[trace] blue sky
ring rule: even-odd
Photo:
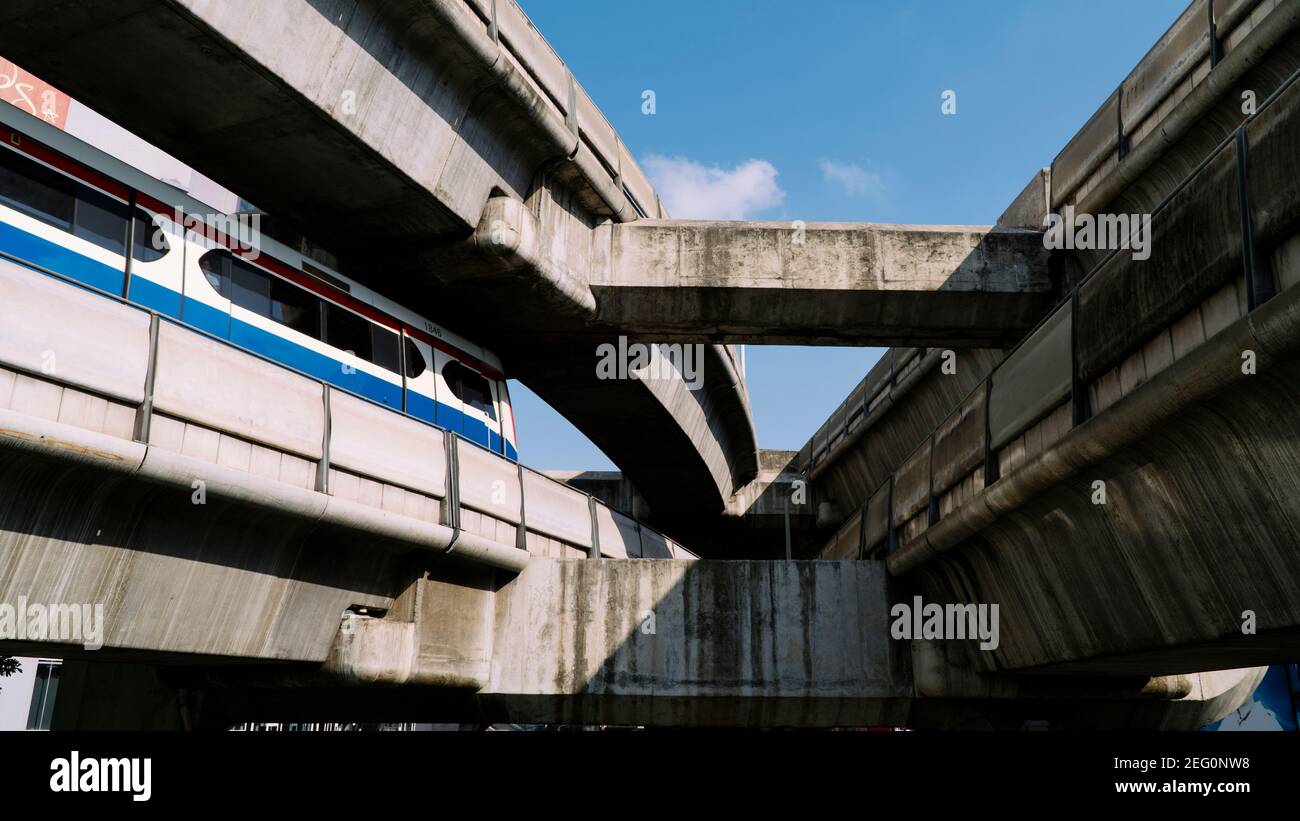
[[[522,6],[603,111],[651,177],[673,216],[757,219],[989,224],[1071,137],[1187,5],[1185,0],[932,2],[741,0],[574,2],[570,0],[522,0]],[[880,356],[881,349],[747,346],[747,375],[761,447],[798,449]],[[522,384],[511,383],[523,461],[540,468],[613,469],[609,460]],[[944,91],[955,91],[956,114],[941,112]],[[655,114],[641,113],[645,90],[655,94]]]

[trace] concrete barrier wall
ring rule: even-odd
[[[374,404],[198,332],[12,262],[0,261],[0,285],[8,297],[0,305],[0,410],[21,415],[0,441],[4,445],[41,419],[64,427],[37,436],[54,443],[49,452],[67,457],[88,432],[117,438],[136,449],[128,463],[113,443],[79,444],[74,451],[93,463],[97,454],[131,472],[138,471],[187,485],[202,477],[213,494],[284,510],[293,515],[379,529],[386,534],[450,543],[453,526],[501,546],[563,557],[586,556],[592,544],[592,497],[458,438],[453,472],[448,469],[446,432]],[[596,503],[595,516],[604,555],[624,557],[691,558],[695,555],[653,530]],[[457,493],[449,501],[448,474],[455,475]],[[524,521],[531,532],[521,543],[517,526]],[[151,348],[151,323],[157,321],[156,343]],[[386,517],[390,514],[411,520],[406,526]]]
[[[9,261],[0,260],[0,349],[0,363],[135,405],[143,400],[149,349],[149,316],[84,289],[73,289],[62,283],[38,275]],[[50,304],[59,304],[59,321],[51,321]]]
[[[353,396],[334,390],[330,390],[330,463],[354,472],[439,498],[446,496],[446,468],[444,435],[442,431],[400,416]]]
[[[985,461],[987,391],[976,390],[962,404],[935,432],[932,459],[932,492],[937,495],[946,491]]]
[[[1268,253],[1293,233],[1300,220],[1300,148],[1300,84],[1292,82],[1279,97],[1262,110],[1245,128],[1251,170],[1246,180],[1256,242],[1261,253]]]
[[[820,559],[828,560],[859,559],[860,540],[863,512],[858,511],[852,515],[840,527],[819,556]]]
[[[524,495],[528,501],[526,526],[531,530],[583,548],[591,548],[591,521],[588,496],[534,471],[524,469]]]
[[[1161,129],[1161,124],[1169,121],[1181,102],[1209,79],[1217,61],[1212,59],[1208,0],[1194,0],[1054,159],[1051,175],[1051,208],[1086,201],[1123,160],[1128,153],[1147,139],[1182,129],[1185,123],[1179,123],[1177,129]],[[1220,63],[1238,49],[1271,16],[1291,13],[1285,0],[1214,0],[1213,17]],[[1241,87],[1255,89],[1261,102],[1268,92],[1261,86],[1246,84]],[[1265,32],[1271,40],[1275,32]]]
[[[1124,80],[1122,84],[1122,97],[1119,114],[1125,133],[1133,133],[1146,117],[1155,111],[1160,103],[1203,61],[1208,58],[1211,46],[1208,6],[1209,0],[1193,0],[1179,17]],[[1215,25],[1222,25],[1225,21],[1221,14]],[[1214,4],[1221,7],[1227,0],[1219,0]]]
[[[1238,153],[1235,143],[1223,144],[1195,177],[1151,216],[1150,259],[1138,260],[1129,252],[1117,251],[1079,286],[1077,332],[1080,379],[1091,381],[1116,363],[1120,357],[1199,303],[1239,272],[1242,260],[1241,214],[1236,183]]]
[[[925,509],[928,504],[930,492],[930,442],[928,441],[911,455],[894,474],[894,483],[892,513],[895,523],[906,521]]]
[[[494,24],[498,31],[500,45],[508,59],[517,64],[545,101],[549,115],[577,132],[581,146],[598,162],[589,171],[603,170],[607,178],[603,186],[621,190],[624,196],[629,196],[646,215],[653,218],[667,217],[651,184],[614,129],[572,74],[567,66],[514,0],[487,3],[482,0],[445,0],[447,5],[462,5],[477,17],[485,35]],[[624,218],[635,219],[635,213],[627,213]]]
[[[598,502],[596,509],[596,513],[601,555],[617,558],[641,558],[641,539],[640,528],[636,521]]]
[[[1224,141],[1152,213],[1149,259],[1134,259],[1131,250],[1113,252],[1082,280],[1076,299],[1058,306],[935,430],[928,443],[910,455],[877,490],[860,521],[869,554],[882,543],[881,533],[895,533],[894,546],[905,547],[929,528],[924,504],[937,500],[940,522],[983,494],[987,477],[995,482],[1023,470],[1091,417],[1100,415],[1296,282],[1296,233],[1300,228],[1300,156],[1295,149],[1300,143],[1300,83],[1292,77],[1241,130],[1244,139]],[[890,487],[889,516],[871,515],[871,505]],[[833,448],[834,436],[825,434],[809,443],[811,455]],[[840,532],[824,549],[835,550],[852,535]],[[981,403],[987,394],[987,431],[983,431]],[[1242,201],[1250,205],[1249,221],[1242,218]]]
[[[252,441],[316,460],[321,459],[325,431],[323,385],[277,365],[256,358],[230,346],[169,323],[161,323],[159,331],[153,405],[159,411]]]
[[[519,472],[517,465],[469,442],[458,441],[458,456],[460,499],[462,505],[517,525],[521,520],[521,488]],[[530,510],[535,510],[545,503],[544,499],[530,500],[528,502]]]
[[[989,419],[992,448],[1001,448],[1012,438],[1068,397],[1072,388],[1072,307],[1068,303],[1059,309],[996,369],[991,377]]]

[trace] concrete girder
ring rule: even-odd
[[[777,344],[885,345],[897,344],[957,347],[997,347],[1018,341],[1058,298],[1040,231],[1013,228],[835,223],[713,222],[642,220],[633,223],[600,225],[594,231],[590,284],[598,302],[597,321],[642,336],[679,341]]]

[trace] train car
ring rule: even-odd
[[[370,400],[448,430],[514,460],[518,441],[505,378],[497,356],[268,236],[254,242],[229,228],[233,221],[182,192],[16,108],[0,104],[0,255],[129,301]]]

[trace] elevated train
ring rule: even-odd
[[[16,108],[0,104],[0,252],[169,317],[350,392],[448,430],[514,460],[517,456],[517,438],[505,377],[497,356],[265,235],[252,247],[220,230],[229,220],[182,192]]]

